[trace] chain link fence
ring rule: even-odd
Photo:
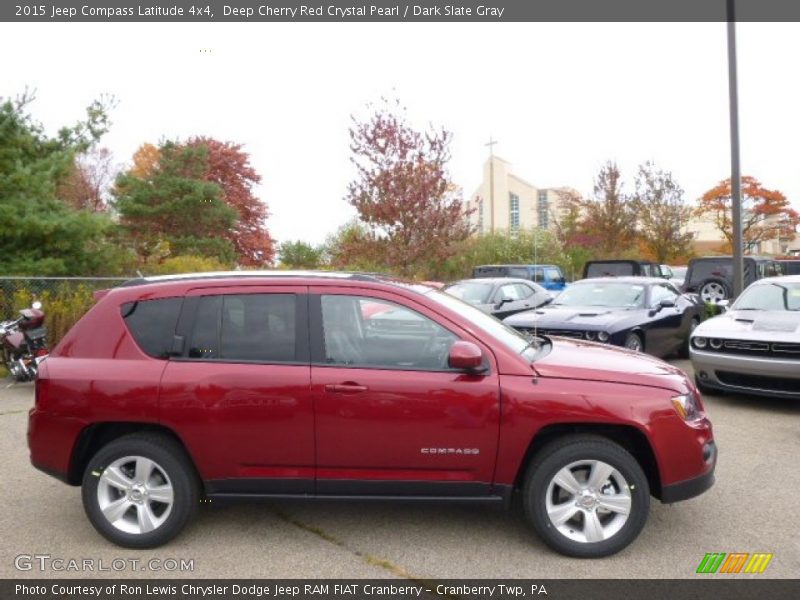
[[[18,317],[18,311],[24,308],[30,307],[31,303],[37,300],[41,302],[46,316],[45,323],[48,328],[48,344],[52,347],[64,336],[71,326],[81,318],[94,302],[93,291],[110,288],[119,285],[130,278],[90,277],[0,277],[0,320],[14,319]]]

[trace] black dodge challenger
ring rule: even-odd
[[[524,333],[561,336],[616,345],[662,357],[678,352],[688,357],[688,339],[691,332],[703,320],[704,306],[695,295],[680,293],[673,284],[662,278],[644,277],[587,278],[571,284],[547,306],[519,313],[504,319],[505,323]]]

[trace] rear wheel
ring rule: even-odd
[[[192,467],[182,448],[168,437],[151,434],[133,434],[118,439],[103,447],[90,461],[84,474],[82,493],[84,508],[93,526],[106,538],[119,545],[132,548],[150,548],[164,544],[177,535],[193,515],[199,502],[198,484]]]
[[[526,517],[539,535],[550,547],[563,554],[576,557],[593,558],[614,554],[629,545],[640,533],[647,519],[650,499],[648,480],[638,462],[621,446],[602,437],[589,435],[574,435],[550,444],[537,454],[528,469],[523,489],[523,500]]]

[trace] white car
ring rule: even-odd
[[[800,275],[767,278],[756,281],[745,290],[727,312],[701,323],[692,333],[690,341],[690,356],[695,372],[697,386],[702,391],[726,391],[774,397],[800,398]]]

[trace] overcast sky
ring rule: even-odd
[[[26,86],[38,92],[30,111],[51,131],[80,119],[87,104],[104,92],[116,95],[112,130],[103,141],[120,163],[127,163],[141,143],[204,135],[244,144],[264,182],[257,191],[270,207],[269,230],[280,241],[296,238],[318,243],[355,214],[342,198],[351,176],[347,131],[352,113],[363,114],[365,105],[385,95],[400,97],[416,125],[442,124],[453,132],[451,175],[468,196],[479,183],[490,134],[500,141],[494,152],[512,163],[516,173],[539,187],[571,186],[587,194],[600,164],[609,158],[619,163],[630,189],[637,164],[648,159],[673,172],[691,200],[730,174],[725,24],[357,24],[321,23],[167,24],[1,23],[0,28],[0,97],[17,96]],[[800,52],[800,24],[739,24],[740,100],[743,173],[759,177],[766,186],[780,189],[799,206],[800,77],[796,67]]]

